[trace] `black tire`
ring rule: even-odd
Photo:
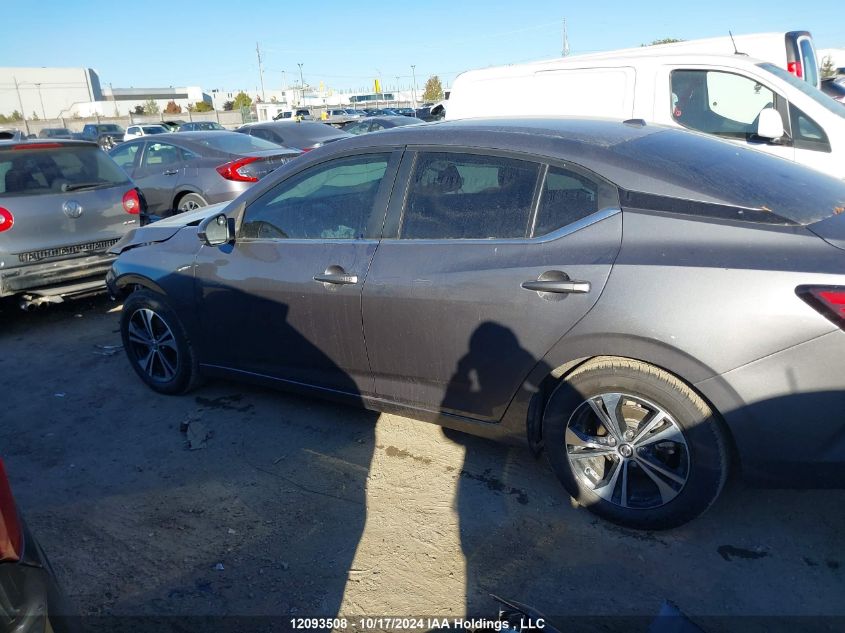
[[[568,492],[578,503],[604,519],[629,528],[659,530],[677,527],[700,515],[716,500],[727,478],[729,462],[726,435],[720,420],[698,394],[674,375],[644,362],[614,357],[600,357],[577,368],[552,392],[543,415],[543,439],[550,465]],[[615,419],[616,431],[607,430]]]
[[[170,395],[185,393],[196,387],[200,380],[196,355],[183,326],[162,295],[143,289],[131,293],[124,303],[121,318],[121,334],[125,351],[131,366],[145,384],[157,392]]]
[[[203,207],[208,206],[208,202],[200,195],[195,193],[187,193],[180,198],[177,205],[176,213],[182,213],[194,210]]]

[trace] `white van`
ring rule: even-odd
[[[740,55],[710,55],[698,54],[656,55],[647,48],[621,55],[604,54],[561,58],[547,61],[470,71],[457,76],[446,109],[446,119],[525,115],[567,115],[642,120],[711,134],[810,166],[840,178],[845,178],[845,108],[805,81],[776,64]]]

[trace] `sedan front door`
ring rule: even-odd
[[[196,275],[204,357],[209,365],[337,392],[357,394],[372,393],[372,379],[362,332],[361,293],[382,230],[389,193],[401,153],[386,152],[354,154],[326,161],[293,174],[245,205],[235,245],[201,248],[197,258]]]
[[[133,179],[142,191],[147,201],[149,212],[155,215],[163,215],[171,210],[175,188],[182,178],[184,173],[184,157],[182,149],[169,143],[146,141],[140,162],[134,173]]]

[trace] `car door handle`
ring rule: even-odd
[[[358,284],[358,276],[354,274],[350,274],[345,272],[339,271],[337,272],[328,270],[324,273],[313,276],[314,281],[328,284],[339,285],[343,285]]]
[[[163,172],[163,175],[174,175],[178,174],[178,170],[167,170]]]
[[[591,289],[591,284],[587,281],[565,280],[532,280],[521,283],[521,287],[525,289],[539,292],[558,293],[588,293]]]

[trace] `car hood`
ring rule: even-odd
[[[146,226],[137,228],[130,231],[107,251],[117,255],[132,248],[154,243],[163,242],[169,239],[186,226],[195,226],[205,218],[225,210],[230,203],[226,202],[207,206],[193,211],[178,214],[155,222]]]

